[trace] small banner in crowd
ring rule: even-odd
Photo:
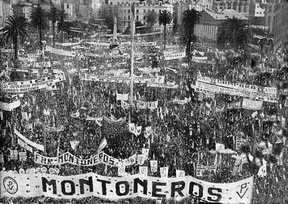
[[[185,171],[183,170],[176,170],[176,178],[186,177],[185,176]]]
[[[242,107],[243,109],[252,110],[260,110],[262,109],[263,101],[258,101],[252,100],[245,98],[243,98]]]
[[[148,167],[146,166],[139,166],[139,175],[146,176],[148,175]]]
[[[129,126],[129,131],[137,136],[139,136],[140,135],[142,130],[142,126],[138,126],[133,123],[130,123]]]
[[[168,175],[169,167],[160,167],[160,172],[161,178],[168,178]]]
[[[157,173],[158,165],[158,161],[156,160],[150,160],[150,164],[151,172],[155,173],[156,171]]]
[[[8,103],[0,102],[0,109],[3,110],[7,111],[11,111],[20,106],[21,104],[20,100],[18,100],[11,103]]]
[[[10,160],[18,160],[18,151],[16,150],[10,150]]]
[[[121,162],[119,162],[118,165],[118,176],[126,176],[127,173],[125,171],[126,166],[125,163]]]
[[[251,203],[253,188],[253,177],[231,183],[211,183],[188,176],[177,178],[164,178],[152,177],[141,175],[136,175],[120,177],[107,177],[92,173],[68,176],[61,176],[50,174],[17,174],[2,171],[0,175],[1,193],[1,197],[19,197],[28,198],[41,196],[59,199],[79,199],[94,196],[104,199],[113,200],[141,197],[149,199],[158,199],[160,198],[181,200],[195,194],[201,199],[211,203],[225,203],[229,204],[236,203],[243,203],[247,204]]]
[[[129,96],[129,94],[116,94],[116,100],[118,100],[123,101],[121,100],[126,101],[127,101]]]
[[[19,152],[19,161],[26,161],[27,160],[27,156],[26,151],[22,152]]]
[[[44,152],[44,145],[41,145],[34,142],[28,139],[15,129],[14,128],[14,133],[18,138],[18,144],[22,147],[31,152],[33,152],[33,149],[31,148],[34,148]]]

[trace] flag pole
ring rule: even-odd
[[[130,84],[130,104],[132,107],[133,103],[133,80],[134,64],[134,41],[135,25],[135,14],[134,16],[135,12],[135,4],[133,3],[131,7],[131,11],[132,15],[131,16],[131,66],[130,81],[131,79]]]

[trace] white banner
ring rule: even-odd
[[[137,108],[142,109],[147,109],[147,108],[151,110],[157,109],[158,105],[158,101],[151,102],[137,101],[136,104]]]
[[[122,100],[127,101],[128,100],[129,94],[116,94],[116,100],[120,100],[121,101]]]
[[[198,76],[195,85],[191,85],[191,87],[195,89],[195,91],[200,92],[204,92],[202,91],[213,93],[219,93],[244,97],[248,97],[249,98],[268,102],[277,103],[278,101],[277,92],[278,92],[276,87],[263,87],[255,85],[251,85],[240,83],[233,83],[226,81],[224,81],[207,77]]]
[[[94,156],[88,159],[82,159],[78,157],[75,156],[69,152],[62,154],[57,157],[47,157],[40,154],[36,152],[34,152],[34,162],[38,164],[45,165],[57,165],[68,164],[84,166],[93,166],[102,163],[111,166],[118,167],[118,163],[120,162],[126,165],[126,166],[135,164],[137,162],[135,154],[126,159],[120,160],[109,155],[103,152],[100,152]]]
[[[0,109],[7,111],[11,111],[16,108],[20,106],[21,104],[20,100],[18,100],[11,103],[8,103],[0,102]]]
[[[130,77],[118,76],[97,75],[85,74],[80,76],[80,79],[86,81],[105,82],[124,83],[130,83],[131,79]],[[152,77],[142,77],[134,76],[133,78],[133,82],[136,83],[164,83],[164,76]]]
[[[14,128],[14,133],[18,138],[18,144],[23,147],[27,150],[33,152],[32,148],[30,147],[32,147],[39,150],[44,152],[44,145],[41,145],[34,142],[28,139],[15,129]],[[19,142],[20,140],[20,144]]]
[[[261,110],[263,105],[263,101],[258,101],[252,100],[245,98],[243,98],[242,108],[244,109],[251,110]]]
[[[153,173],[157,172],[158,166],[158,161],[156,160],[150,160],[150,164],[151,172],[155,172]]]
[[[186,53],[185,52],[171,53],[165,53],[164,51],[164,60],[169,60],[180,59],[186,57]]]
[[[75,52],[68,51],[64,50],[51,47],[46,45],[45,51],[50,52],[54,54],[60,55],[63,56],[74,57],[76,56]]]
[[[1,171],[0,175],[1,189],[1,197],[19,197],[28,198],[41,196],[62,199],[77,199],[94,196],[104,199],[114,200],[138,197],[157,199],[161,198],[182,200],[193,194],[210,203],[222,203],[229,204],[242,203],[249,204],[251,203],[253,187],[253,177],[248,178],[237,182],[229,183],[212,183],[204,181],[188,176],[177,178],[161,178],[138,175],[119,177],[106,177],[93,173],[89,173],[81,175],[63,176],[39,173],[37,174],[16,174]]]
[[[148,175],[148,167],[146,166],[139,166],[139,175],[146,176]]]
[[[6,93],[12,93],[17,94],[33,91],[46,88],[52,84],[57,82],[64,81],[65,79],[65,74],[62,72],[54,74],[54,76],[41,78],[33,80],[25,81],[8,82],[3,84],[0,86],[0,90]]]
[[[161,178],[168,178],[169,167],[160,167],[160,174]]]

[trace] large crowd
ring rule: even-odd
[[[1,102],[11,102],[20,99],[22,105],[11,111],[2,111],[0,131],[1,153],[1,170],[18,173],[33,169],[47,171],[54,169],[51,173],[62,175],[72,175],[92,172],[108,176],[118,176],[118,167],[101,164],[90,166],[84,166],[68,164],[46,166],[34,163],[34,154],[18,144],[18,139],[14,133],[15,129],[31,141],[45,146],[45,151],[40,153],[48,157],[54,157],[68,152],[80,158],[85,159],[97,154],[99,146],[104,137],[108,143],[101,151],[117,159],[124,159],[134,154],[141,154],[142,147],[149,149],[148,158],[142,166],[150,166],[149,160],[158,160],[158,172],[149,171],[147,175],[160,177],[160,167],[169,167],[169,177],[176,177],[176,170],[184,170],[186,174],[208,181],[218,183],[228,183],[240,180],[254,175],[253,203],[286,203],[288,187],[286,180],[288,164],[287,149],[287,97],[285,93],[288,75],[282,52],[277,53],[274,58],[259,54],[249,58],[243,58],[243,53],[238,53],[231,50],[218,50],[201,42],[195,45],[195,50],[207,57],[207,61],[201,63],[192,61],[188,63],[186,59],[165,60],[157,47],[136,48],[136,52],[141,53],[135,62],[135,74],[144,76],[140,68],[161,69],[158,73],[149,72],[147,75],[154,77],[160,75],[165,76],[165,84],[175,83],[179,88],[165,88],[149,87],[141,83],[134,83],[134,101],[158,101],[158,106],[154,109],[143,109],[136,106],[125,109],[121,101],[117,99],[117,94],[130,94],[130,83],[117,83],[86,81],[82,78],[83,74],[112,76],[119,69],[129,76],[130,66],[130,59],[121,55],[121,53],[129,53],[129,46],[122,46],[117,57],[110,56],[111,48],[101,49],[83,42],[75,48],[64,49],[77,52],[77,57],[65,57],[46,52],[43,60],[51,62],[52,67],[43,70],[60,69],[65,73],[66,81],[57,82],[53,90],[38,90],[16,95],[1,92]],[[243,97],[220,93],[196,92],[193,87],[199,75],[232,82],[278,87],[278,103],[264,102],[261,110],[247,110],[236,105]],[[23,72],[15,73],[15,70],[7,68],[6,75],[1,77],[1,84],[13,80],[28,80],[51,75],[39,68],[37,73]],[[143,130],[137,135],[128,130],[131,123],[144,129],[151,126],[152,132],[149,136]],[[14,203],[53,202],[51,198],[38,198],[38,200],[20,199],[11,199]],[[11,150],[27,153],[25,161],[11,158]],[[125,172],[129,175],[138,174],[138,163],[126,167]],[[217,147],[220,143],[232,153],[219,153]],[[98,198],[88,198],[80,202],[87,203],[100,202]],[[20,58],[28,59],[28,53],[24,52]],[[205,166],[204,171],[198,172],[199,166]],[[143,203],[156,202],[151,200],[144,200]],[[88,118],[100,118],[100,120],[88,120]],[[261,70],[261,65],[270,70]],[[123,118],[125,122],[115,122]],[[264,173],[259,171],[265,166]],[[8,67],[13,65],[3,64]],[[197,198],[192,198],[197,202]]]

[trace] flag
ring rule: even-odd
[[[146,166],[139,166],[139,175],[147,176],[148,174],[148,167]]]
[[[158,165],[157,160],[150,160],[150,164],[151,172],[155,173],[156,172],[157,172]]]
[[[267,163],[265,159],[263,159],[262,163],[263,161],[263,163],[261,167],[259,169],[257,174],[259,177],[263,177],[267,175],[267,165],[266,167]]]
[[[125,170],[126,166],[124,162],[119,162],[118,165],[118,176],[126,176],[126,174]]]
[[[79,141],[75,140],[71,141],[70,140],[70,144],[73,150],[75,150],[77,147],[79,143]]]
[[[185,171],[181,170],[176,170],[176,178],[186,177],[185,176]]]
[[[99,145],[98,150],[98,152],[101,152],[107,145],[107,141],[105,137],[104,137]]]
[[[169,167],[160,167],[160,172],[161,178],[168,178],[168,175]]]

